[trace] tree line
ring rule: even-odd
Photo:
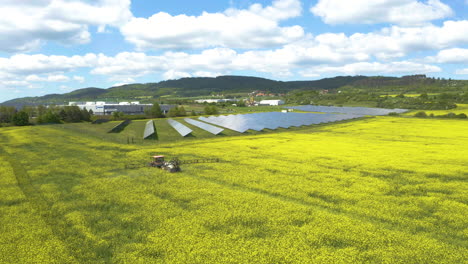
[[[0,124],[3,126],[24,126],[34,124],[61,123],[72,123],[86,121],[91,121],[92,111],[88,111],[85,109],[81,109],[76,106],[47,106],[40,105],[36,107],[25,107],[18,111],[15,107],[4,106],[0,106]]]
[[[467,115],[465,113],[461,113],[457,114],[451,112],[447,114],[441,115],[435,115],[432,113],[430,113],[429,116],[426,112],[422,111],[421,111],[414,114],[415,117],[426,118],[426,117],[437,118],[441,118],[460,119],[467,119]]]
[[[19,110],[11,106],[0,106],[0,126],[23,126],[37,124],[75,123],[78,122],[89,122],[97,118],[92,116],[94,114],[92,110],[81,109],[77,106],[46,106],[40,105],[36,107],[27,106]],[[143,115],[126,115],[122,112],[113,112],[111,117],[113,120],[134,119],[159,118],[173,117],[194,116],[199,115],[193,110],[189,112],[182,106],[176,106],[172,108],[165,114],[158,103],[154,103],[152,107],[147,109]],[[217,106],[213,105],[206,105],[202,114],[213,115],[219,113]]]
[[[369,91],[344,90],[346,91],[331,93],[322,93],[318,91],[297,91],[288,95],[286,98],[286,103],[304,105],[308,104],[325,105],[336,105],[338,106],[348,104],[364,105],[373,107],[390,108],[416,109],[425,110],[444,110],[456,108],[456,103],[468,103],[468,92],[448,93],[444,93],[432,95],[428,95],[427,93],[422,93],[418,96],[405,96],[404,94],[400,94],[393,96],[383,95]]]
[[[193,110],[188,112],[183,105],[177,105],[173,107],[166,113],[163,112],[159,103],[154,103],[152,107],[146,109],[144,115],[126,115],[121,112],[112,112],[112,120],[138,119],[157,118],[177,117],[192,116],[196,116],[200,114],[210,115],[214,115],[219,114],[218,106],[214,105],[205,105],[203,113],[198,113]]]
[[[158,103],[154,103],[152,107],[146,111],[146,114],[150,117],[154,118],[175,117],[181,117],[190,115],[193,116],[199,115],[193,110],[188,113],[184,107],[180,105],[174,107],[169,110],[167,114],[164,114],[159,104]],[[214,105],[206,105],[204,108],[204,114],[209,115],[217,114],[219,113],[218,108]]]

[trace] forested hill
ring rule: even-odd
[[[71,101],[93,101],[97,100],[108,101],[131,100],[145,101],[145,99],[158,98],[161,96],[178,96],[182,97],[203,96],[214,94],[223,94],[246,93],[258,90],[274,93],[286,93],[295,90],[310,90],[333,89],[367,78],[363,76],[347,77],[336,77],[313,81],[293,81],[287,82],[270,80],[265,78],[238,76],[220,76],[215,78],[206,77],[190,78],[185,78],[174,80],[162,81],[158,83],[136,84],[125,85],[106,89],[94,88],[87,88],[76,90],[72,92],[64,94],[54,94],[38,97],[28,97],[15,99],[2,103],[2,105],[16,106],[44,104],[62,104]]]
[[[463,81],[429,78],[424,75],[413,75],[400,77],[390,77],[342,76],[312,81],[294,81],[284,82],[255,77],[235,76],[221,76],[214,78],[206,77],[186,78],[143,84],[130,84],[106,89],[96,88],[88,88],[80,89],[64,94],[52,94],[40,97],[28,97],[11,100],[1,104],[6,105],[20,107],[24,105],[53,104],[62,104],[72,101],[121,101],[125,100],[146,101],[163,96],[180,97],[206,96],[213,94],[222,94],[226,95],[240,93],[246,93],[254,91],[264,91],[270,93],[287,93],[292,91],[325,90],[332,92],[336,89],[369,93],[399,93],[422,92],[445,92],[455,89],[467,89],[468,81]]]

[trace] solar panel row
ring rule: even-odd
[[[401,113],[408,111],[407,109],[389,109],[379,108],[357,107],[346,107],[326,106],[307,105],[303,106],[288,107],[291,109],[295,109],[303,111],[312,112],[336,113],[352,114],[365,115],[387,115],[392,112]]]
[[[145,127],[143,139],[146,139],[154,135],[155,131],[154,121],[152,120],[151,120],[147,122]]]
[[[199,119],[205,122],[224,127],[238,132],[243,133],[250,129],[256,131],[260,131],[264,129],[271,129],[295,127],[306,125],[325,123],[357,118],[363,115],[349,114],[325,114],[301,113],[265,112],[267,113],[241,114],[237,115],[221,116],[199,117]]]
[[[132,121],[128,119],[120,123],[110,130],[108,133],[119,133],[125,129],[125,127],[129,125]]]
[[[184,137],[191,133],[192,131],[191,129],[184,125],[179,122],[172,119],[167,119],[168,122],[180,135]]]
[[[205,123],[195,120],[188,118],[183,119],[188,123],[192,125],[196,126],[211,133],[215,135],[217,135],[223,131],[224,129]]]

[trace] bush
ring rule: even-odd
[[[182,106],[176,107],[178,106],[171,108],[168,113],[168,117],[169,117],[186,116],[187,114],[185,108]]]
[[[449,113],[445,116],[448,118],[455,118],[456,116],[456,114],[451,112],[452,113]]]
[[[391,112],[387,114],[390,116],[398,116],[400,115],[396,112]]]
[[[187,116],[187,113],[184,107],[182,106],[181,105],[178,109],[178,116]]]
[[[14,107],[0,106],[0,123],[8,123],[12,122],[12,118],[13,116],[16,112],[16,108]]]
[[[115,111],[117,112],[113,112],[112,115],[112,119],[116,121],[116,120],[120,120],[124,118],[124,114],[123,112]]]
[[[22,111],[15,113],[12,118],[12,123],[16,126],[24,126],[29,125],[29,116],[26,112]]]
[[[57,123],[61,123],[59,114],[55,113],[55,112],[49,109],[45,114],[39,116],[37,120],[38,123],[41,124]]]
[[[168,117],[174,117],[179,116],[179,111],[178,107],[174,107],[170,109],[167,114]]]
[[[466,119],[467,117],[467,115],[463,113],[458,114],[458,115],[454,113],[449,113],[445,115],[439,115],[435,117],[443,118],[456,119],[454,118],[461,119]]]
[[[204,111],[206,115],[215,115],[219,113],[219,112],[216,106],[212,105],[207,105],[206,107],[205,105]]]
[[[422,111],[418,112],[413,116],[418,117],[424,117],[422,118],[426,117],[427,117],[427,116],[426,112]]]
[[[165,117],[164,114],[161,109],[160,105],[158,103],[154,103],[153,105],[148,111],[149,116],[153,118],[161,118]]]

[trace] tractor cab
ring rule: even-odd
[[[154,167],[162,168],[160,167],[164,166],[165,162],[165,157],[162,155],[158,155],[156,156],[152,156],[153,160],[150,165]]]

